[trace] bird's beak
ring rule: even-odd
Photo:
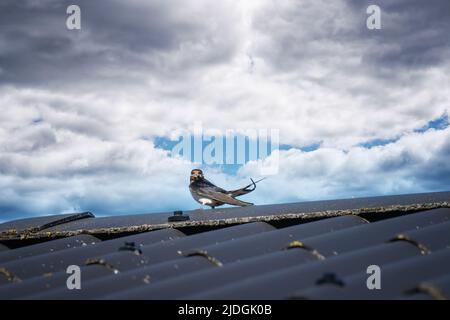
[[[190,179],[191,182],[198,179],[198,178],[202,176],[202,175],[198,173],[193,173],[195,174],[191,174]]]

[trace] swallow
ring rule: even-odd
[[[245,187],[236,190],[228,191],[218,187],[206,179],[204,177],[202,170],[198,169],[195,169],[191,171],[189,188],[192,196],[200,204],[209,206],[212,208],[226,204],[238,206],[250,206],[254,204],[236,199],[235,197],[247,194],[255,190],[257,183],[265,179],[265,178],[259,180],[255,182],[251,179],[252,183]]]

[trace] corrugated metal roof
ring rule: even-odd
[[[333,285],[329,286],[315,286],[295,294],[298,297],[312,299],[392,299],[414,287],[419,283],[428,279],[447,274],[450,269],[450,250],[443,250],[424,256],[414,257],[386,264],[382,266],[383,283],[380,290],[368,290],[366,284],[367,278],[367,274],[362,272],[358,272],[343,278],[344,285],[341,287]]]
[[[96,218],[90,213],[75,214],[26,219],[0,224],[0,299],[331,299],[437,299],[448,297],[450,286],[450,192],[439,193],[262,206],[184,212],[190,220],[177,222],[169,221],[173,213],[150,214],[104,218]],[[367,268],[370,264],[381,267],[382,290],[369,290],[367,286]],[[68,290],[66,283],[68,276],[66,270],[69,265],[79,265],[81,272],[81,290]]]
[[[450,275],[446,273],[446,275],[426,280],[419,283],[412,289],[404,292],[399,296],[395,299],[418,300],[446,300],[450,299]]]
[[[48,229],[61,224],[67,224],[71,222],[88,218],[92,218],[95,216],[89,212],[85,212],[83,213],[63,214],[59,215],[47,216],[32,218],[22,219],[4,223],[0,224],[0,233],[4,234],[15,235],[19,235],[28,233],[33,232],[38,232],[43,230]]]
[[[124,256],[130,256],[130,259],[123,258],[122,264],[128,262],[133,258],[137,256],[133,251],[126,250],[118,251],[128,243],[133,243],[136,248],[177,238],[184,236],[180,231],[173,229],[164,229],[151,232],[128,236],[99,243],[90,245],[86,247],[81,247],[70,250],[64,250],[53,253],[51,252],[43,254],[1,263],[2,267],[9,270],[14,270],[14,275],[22,279],[28,278],[42,274],[47,274],[63,270],[66,270],[67,266],[73,264],[84,265],[89,258],[91,264],[95,264],[96,260],[101,260],[102,256],[106,254],[118,254]],[[51,245],[53,241],[35,245],[40,246]]]
[[[173,213],[157,213],[97,218],[92,219],[92,213],[74,214],[70,215],[72,222],[67,222],[57,217],[65,217],[60,215],[54,217],[55,221],[50,217],[34,218],[38,219],[35,224],[32,219],[21,220],[27,227],[12,227],[16,222],[0,224],[0,241],[31,239],[40,239],[72,236],[82,233],[105,237],[126,233],[133,233],[173,227],[197,229],[201,227],[215,227],[234,224],[261,221],[272,222],[298,220],[302,219],[306,222],[316,219],[344,215],[359,215],[364,216],[369,215],[374,219],[379,219],[392,214],[424,210],[449,206],[450,192],[432,193],[364,198],[318,201],[273,205],[251,206],[247,207],[214,209],[214,214],[204,210],[195,210],[183,212],[185,216],[189,216],[189,220],[181,222],[170,222],[169,217],[173,216]]]
[[[34,256],[43,255],[47,253],[52,253],[58,251],[62,251],[69,248],[74,248],[81,247],[96,243],[102,241],[94,236],[89,235],[85,235],[81,235],[64,238],[42,243],[31,246],[28,246],[9,251],[1,254],[0,259],[0,263],[4,263],[15,260],[20,261],[19,259],[23,259],[28,258]]]

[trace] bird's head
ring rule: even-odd
[[[202,179],[203,179],[203,174],[202,170],[198,169],[193,169],[191,172],[190,178],[190,182],[196,181]]]

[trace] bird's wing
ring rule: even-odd
[[[262,178],[262,179],[256,181],[256,182],[251,179],[252,183],[243,188],[235,190],[229,191],[227,193],[234,197],[246,194],[251,192],[255,190],[256,188],[256,183],[257,183],[265,179],[266,178]],[[251,188],[252,187],[254,188]]]
[[[212,188],[200,188],[202,189],[197,192],[199,196],[204,196],[210,198],[219,202],[222,202],[226,204],[241,206],[250,206],[254,204],[252,203],[246,202],[235,199],[230,195],[225,193],[219,192],[215,190]]]
[[[214,190],[214,191],[226,193],[227,191],[215,185],[206,179],[203,179],[198,185],[202,188]]]

